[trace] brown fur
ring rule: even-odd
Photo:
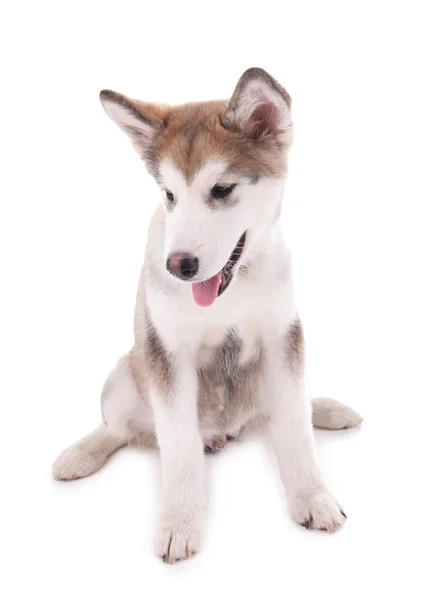
[[[103,103],[106,101],[115,103],[123,107],[131,114],[140,120],[153,128],[155,137],[166,128],[166,117],[170,109],[167,105],[158,104],[145,102],[130,98],[124,95],[111,90],[102,90],[100,93],[100,99]],[[148,143],[142,136],[139,130],[128,127],[128,133],[131,138],[136,149],[141,156],[145,163],[149,172],[157,179],[158,167],[154,152],[154,143]]]
[[[191,180],[194,175],[205,162],[211,159],[224,161],[228,166],[229,171],[254,178],[260,176],[268,176],[279,177],[285,173],[285,164],[279,151],[278,142],[274,139],[260,140],[250,139],[240,132],[227,130],[221,123],[222,117],[226,110],[228,105],[227,101],[214,101],[212,102],[192,103],[172,108],[166,119],[167,125],[156,141],[154,153],[158,164],[162,159],[169,158],[183,172],[187,180]]]
[[[263,357],[262,343],[256,340],[254,355],[245,363],[241,365],[242,342],[233,328],[227,334],[222,342],[214,346],[204,346],[200,349],[198,361],[198,413],[200,426],[211,430],[216,429],[220,433],[237,434],[243,424],[258,412],[258,406],[261,401],[261,377]],[[147,403],[149,387],[153,385],[162,394],[167,403],[175,380],[174,373],[174,365],[164,349],[161,341],[148,317],[146,317],[148,330],[145,347],[135,345],[130,354],[130,366],[143,401]]]
[[[242,342],[233,328],[228,333],[222,343],[214,348],[210,348],[210,358],[198,367],[199,384],[198,405],[200,425],[204,428],[206,424],[213,427],[215,422],[220,432],[236,434],[240,427],[251,415],[256,413],[258,405],[261,400],[261,373],[263,354],[261,342],[256,344],[254,356],[245,364],[240,364]]]
[[[298,315],[291,325],[285,337],[285,342],[286,358],[289,366],[296,372],[300,371],[304,365],[304,354],[305,350],[304,343],[303,327],[300,319]]]
[[[160,184],[159,165],[162,159],[170,159],[183,172],[188,182],[204,163],[210,159],[225,161],[230,172],[250,177],[255,182],[260,176],[281,177],[285,174],[285,163],[281,149],[282,144],[277,138],[253,139],[239,131],[227,129],[222,123],[228,107],[228,101],[218,101],[191,103],[173,107],[143,102],[135,100],[109,90],[104,90],[101,94],[102,100],[114,101],[124,107],[144,122],[154,128],[154,140],[150,143],[129,131],[134,144],[150,172]]]
[[[171,357],[169,357],[157,332],[152,323],[150,316],[145,306],[144,311],[145,326],[144,331],[144,338],[139,340],[141,342],[135,345],[130,354],[130,366],[134,377],[142,397],[146,396],[148,383],[153,386],[167,399],[175,381],[174,372]]]
[[[265,122],[276,109],[269,103],[261,106],[257,118],[257,122],[252,124],[251,131],[244,131],[236,119],[236,111],[242,96],[251,81],[262,81],[284,100],[289,108],[291,104],[291,98],[282,86],[262,69],[253,68],[247,70],[240,79],[230,101],[226,100],[191,103],[173,107],[136,100],[110,90],[103,90],[100,94],[101,102],[116,103],[144,123],[152,127],[152,135],[146,136],[138,129],[129,124],[127,131],[151,174],[162,184],[159,171],[160,162],[164,159],[169,159],[183,172],[186,179],[190,181],[201,166],[211,159],[224,161],[231,173],[247,176],[256,181],[260,176],[281,177],[285,175],[286,168],[283,151],[287,149],[286,141],[279,135],[265,135]]]

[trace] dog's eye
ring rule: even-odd
[[[174,196],[172,192],[168,190],[164,190],[166,191],[166,196],[169,202],[173,202],[174,200]]]
[[[231,184],[233,185],[226,186],[220,185],[216,185],[212,188],[211,193],[212,197],[216,199],[222,199],[228,197],[233,190],[235,188],[236,184]]]

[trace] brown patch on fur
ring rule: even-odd
[[[246,71],[242,76],[237,85],[230,101],[226,100],[191,103],[173,107],[136,100],[110,90],[104,90],[99,94],[103,104],[109,102],[119,105],[133,116],[152,128],[152,135],[146,136],[137,128],[130,125],[125,128],[150,172],[161,185],[159,166],[161,160],[168,158],[183,172],[188,182],[210,158],[225,162],[230,172],[249,177],[255,182],[260,176],[281,177],[285,175],[286,167],[284,153],[288,149],[282,138],[275,135],[259,137],[261,126],[256,122],[256,131],[241,131],[234,120],[234,112],[242,93],[251,80],[261,80],[284,99],[289,107],[292,99],[280,84],[263,70],[254,68]],[[262,114],[257,114],[255,119],[267,120],[275,108],[268,102],[258,109]]]
[[[199,422],[201,427],[215,427],[221,432],[231,432],[237,429],[258,412],[258,407],[261,400],[261,379],[263,350],[261,342],[256,343],[254,356],[244,364],[240,362],[242,347],[242,342],[235,330],[231,329],[222,343],[211,350],[212,355],[208,361],[198,367],[199,386],[198,403]]]
[[[146,343],[145,351],[148,374],[151,382],[157,387],[159,391],[164,392],[171,390],[174,381],[172,366],[162,342],[155,328],[147,316],[148,320],[146,334]]]
[[[154,154],[156,164],[169,157],[189,182],[195,174],[208,160],[213,159],[225,162],[230,172],[254,178],[259,176],[282,177],[285,173],[285,162],[282,145],[275,139],[258,140],[249,138],[243,132],[227,130],[222,124],[222,118],[228,106],[228,101],[215,101],[211,102],[191,103],[172,108],[166,117],[166,126],[155,141]]]
[[[151,320],[147,307],[145,305],[143,314],[144,320],[143,336],[139,336],[138,342],[130,352],[130,366],[134,378],[142,395],[144,395],[143,389],[147,389],[147,382],[154,386],[159,392],[167,397],[171,391],[175,380],[172,362]]]
[[[285,337],[285,344],[286,356],[289,366],[296,372],[300,371],[304,365],[304,351],[305,353],[304,342],[303,327],[300,319],[298,315],[291,325]]]
[[[165,105],[150,103],[130,98],[117,92],[110,90],[102,90],[100,93],[100,98],[102,102],[106,100],[117,104],[128,110],[131,113],[139,119],[157,129],[163,129],[166,124],[165,120],[169,107]]]

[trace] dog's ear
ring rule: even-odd
[[[128,135],[137,151],[144,159],[148,159],[152,145],[157,136],[162,132],[166,125],[166,119],[168,107],[160,105],[142,102],[110,90],[102,90],[100,93],[100,100],[108,116]]]
[[[289,146],[292,142],[293,132],[291,113],[291,98],[284,88],[264,70],[259,68],[249,68],[242,76],[238,82],[226,112],[221,119],[223,126],[228,129],[241,132],[248,137],[256,139],[266,139],[272,137],[278,137]]]

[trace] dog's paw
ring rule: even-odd
[[[64,451],[56,460],[52,468],[52,475],[55,480],[72,480],[88,476],[98,470],[106,460],[106,454],[103,452],[91,451],[83,445],[75,444]]]
[[[200,548],[200,528],[195,519],[183,518],[179,517],[160,521],[155,541],[155,548],[157,555],[161,557],[165,563],[172,564],[179,560],[191,558]]]
[[[312,401],[312,421],[314,426],[318,428],[329,429],[334,430],[347,429],[355,427],[363,421],[363,417],[358,413],[349,407],[335,400],[328,398],[317,398]]]
[[[227,441],[227,436],[222,434],[218,434],[220,435],[215,435],[210,438],[204,438],[204,449],[207,454],[213,454],[218,452],[223,449]]]
[[[346,515],[340,507],[334,497],[329,492],[323,491],[303,498],[297,499],[293,505],[292,510],[293,517],[296,522],[308,529],[314,529],[326,531],[332,533],[337,530],[346,519]]]

